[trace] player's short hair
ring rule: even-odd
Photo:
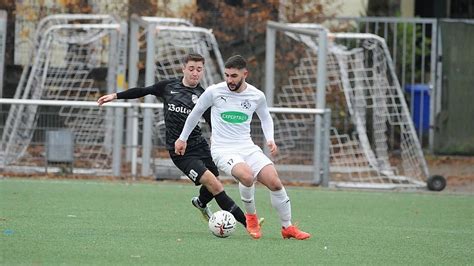
[[[231,57],[227,59],[227,60],[225,63],[225,68],[233,68],[241,70],[241,69],[245,69],[247,66],[247,61],[240,55],[235,55]]]
[[[183,65],[186,65],[189,61],[202,62],[204,65],[205,61],[205,58],[201,55],[197,53],[188,53],[183,59]]]

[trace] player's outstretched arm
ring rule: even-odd
[[[100,106],[104,104],[105,103],[110,102],[116,99],[117,99],[117,94],[115,93],[111,93],[113,94],[109,94],[101,96],[97,101],[98,105]]]
[[[116,99],[135,99],[143,97],[147,95],[155,95],[156,97],[160,97],[162,93],[163,89],[167,84],[170,80],[164,80],[166,81],[161,81],[156,84],[146,87],[142,88],[142,87],[133,88],[123,91],[117,93],[113,93],[100,97],[97,101],[100,106],[108,102],[112,101]]]

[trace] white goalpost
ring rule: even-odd
[[[215,38],[211,30],[193,26],[190,22],[182,19],[155,17],[144,17],[132,16],[129,62],[129,87],[144,86],[149,86],[160,80],[178,77],[182,75],[182,60],[187,53],[194,52],[202,54],[206,61],[206,71],[201,83],[204,88],[223,79],[223,61]],[[153,114],[151,109],[145,109],[143,113],[142,139],[141,176],[149,176],[152,172],[152,147],[164,148],[164,128],[163,113],[161,109],[155,109]],[[136,135],[128,134],[127,145],[132,148],[127,150],[127,158],[136,158],[138,141]],[[131,129],[133,123],[138,123],[138,114],[129,114],[127,129]],[[156,97],[147,95],[145,103],[156,103]],[[144,68],[144,77],[140,80],[139,68]],[[172,165],[165,159],[157,159],[167,166]],[[132,175],[136,174],[136,169],[132,169]]]
[[[29,64],[25,66],[14,99],[85,101],[95,100],[100,94],[113,92],[117,89],[123,87],[125,70],[126,38],[127,26],[111,15],[62,14],[45,17],[39,23],[31,47]],[[112,138],[111,127],[106,127],[114,122],[111,115],[105,111],[94,107],[65,106],[50,108],[44,108],[37,105],[28,105],[12,104],[4,126],[0,144],[0,160],[2,167],[28,160],[29,149],[36,144],[32,140],[34,135],[44,136],[46,132],[37,127],[38,121],[43,116],[54,115],[59,120],[61,125],[73,132],[76,146],[75,157],[88,163],[91,168],[105,168],[110,167],[112,148],[112,143],[121,140]]]
[[[321,25],[313,24],[280,24],[290,28],[282,29],[275,36],[275,63],[284,66],[285,75],[281,74],[276,80],[272,89],[275,96],[275,106],[299,108],[310,108],[324,97],[325,108],[332,109],[330,141],[330,184],[339,187],[358,187],[377,188],[426,187],[426,182],[429,178],[428,168],[418,139],[384,39],[372,34],[346,33],[331,33]],[[318,52],[322,49],[319,38],[293,32],[291,28],[304,29],[320,32],[328,32],[329,40],[325,61],[327,72],[327,84],[324,89],[325,96],[317,93],[320,89],[317,63],[320,58]],[[305,140],[308,119],[302,115],[298,117],[287,117],[286,121],[295,125],[292,131],[280,136],[280,142],[286,143],[289,149],[297,143]]]

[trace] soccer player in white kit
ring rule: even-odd
[[[274,141],[274,134],[273,121],[267,106],[265,96],[260,90],[245,82],[248,72],[245,59],[240,54],[229,58],[225,64],[225,77],[226,81],[209,87],[205,91],[200,97],[187,119],[180,136],[175,143],[175,153],[184,154],[188,137],[204,112],[211,106],[211,124],[212,128],[211,147],[211,152],[213,159],[219,168],[238,180],[240,193],[246,212],[247,230],[254,239],[260,239],[261,231],[256,212],[254,196],[255,188],[254,183],[258,181],[270,189],[271,203],[278,213],[282,227],[281,231],[283,238],[293,238],[301,240],[309,238],[311,234],[301,231],[291,223],[291,205],[285,189],[272,162],[252,140],[250,133],[250,126],[253,114],[256,113],[260,119],[262,128],[270,153],[275,156],[277,152],[277,146]]]

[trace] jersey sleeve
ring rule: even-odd
[[[170,81],[169,80],[165,80],[157,83],[153,85],[146,87],[139,87],[133,88],[117,93],[117,99],[134,99],[146,96],[147,95],[154,95],[157,97],[162,97],[164,89],[166,86]]]
[[[204,112],[203,117],[204,119],[209,126],[212,132],[211,116],[211,108],[209,108]]]
[[[270,113],[267,105],[265,96],[262,93],[262,97],[259,100],[258,105],[256,109],[256,113],[261,121],[261,125],[266,141],[274,141],[274,127],[273,120]]]
[[[180,140],[187,141],[188,138],[193,129],[195,128],[198,123],[200,118],[212,105],[212,98],[213,98],[211,89],[208,88],[199,98],[196,104],[191,112],[188,116],[186,120],[185,124],[179,138]]]
[[[153,94],[153,86],[148,86],[150,87],[146,87],[140,88],[142,87],[133,88],[120,92],[117,93],[117,99],[134,99],[138,98],[151,94]]]
[[[154,85],[154,95],[157,97],[163,97],[164,92],[167,85],[173,81],[171,80],[162,80],[164,81],[160,81]]]

